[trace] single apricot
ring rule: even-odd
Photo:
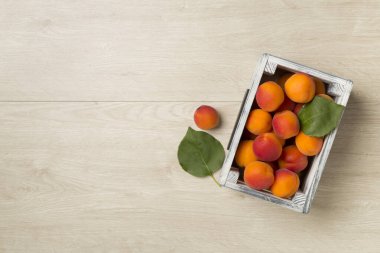
[[[196,124],[200,129],[207,130],[217,127],[219,123],[219,115],[218,113],[213,107],[205,105],[201,105],[203,106],[198,107],[195,112],[194,115],[194,120]]]
[[[286,111],[279,112],[275,114],[272,121],[272,125],[274,133],[280,138],[284,139],[288,139],[297,135],[299,131],[300,127],[298,117],[292,112],[288,110],[284,110]]]
[[[264,110],[268,112],[272,112],[279,108],[279,106],[283,103],[284,99],[284,93],[281,87],[276,83],[272,81],[269,81],[264,83],[259,86],[256,95],[256,100],[259,107]]]
[[[274,176],[272,167],[268,164],[264,162],[256,161],[249,163],[246,167],[244,171],[244,181],[246,185],[254,189],[259,190],[269,189],[272,184],[273,184],[274,180]]]
[[[252,140],[244,140],[246,141],[241,141],[237,149],[235,156],[235,160],[236,164],[240,167],[244,167],[251,162],[256,161],[257,159],[253,149],[253,145],[254,141]]]
[[[308,157],[301,153],[295,145],[291,145],[284,148],[283,149],[281,156],[278,161],[279,168],[283,169],[287,169],[297,173],[302,171],[307,167],[308,163]]]
[[[277,160],[280,156],[282,151],[282,146],[275,134],[271,133],[263,133],[256,137],[256,138],[253,145],[254,151],[255,154],[258,159],[259,160],[268,162]]]
[[[313,79],[315,83],[315,95],[321,94],[325,94],[326,92],[325,84],[319,79],[317,78],[313,78]]]
[[[300,182],[298,175],[294,172],[287,169],[280,169],[275,172],[275,179],[273,184],[272,185],[270,191],[271,189],[272,194],[278,197],[285,198],[289,198],[295,194],[299,188]]]
[[[284,97],[284,101],[276,111],[278,112],[286,110],[288,110],[292,111],[294,108],[296,104],[286,96]]]
[[[301,110],[304,105],[303,103],[300,103],[296,104],[296,105],[293,110],[293,111],[297,116],[300,110]]]
[[[326,94],[318,94],[317,96],[324,98],[330,101],[334,101],[334,99],[330,96]]]
[[[321,151],[323,144],[323,140],[322,138],[310,136],[305,134],[301,131],[298,134],[295,139],[295,143],[299,151],[303,154],[307,156],[312,156],[316,155]]]
[[[285,86],[285,91],[287,96],[293,101],[297,103],[305,103],[310,102],[313,98],[315,94],[315,83],[314,81],[309,75],[301,73],[297,73],[293,75],[286,81]]]
[[[251,111],[248,118],[246,123],[246,127],[248,131],[256,135],[270,131],[272,127],[272,116],[267,112],[261,109],[256,109],[252,111]]]

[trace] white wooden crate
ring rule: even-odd
[[[242,106],[228,146],[228,152],[222,168],[219,181],[224,186],[280,205],[302,213],[308,213],[326,163],[329,154],[338,129],[338,127],[325,137],[323,146],[321,152],[315,156],[299,189],[295,195],[290,199],[279,198],[273,195],[268,191],[260,191],[250,188],[238,180],[239,176],[239,169],[232,166],[236,151],[245,127],[246,121],[251,110],[255,97],[258,86],[267,78],[279,76],[283,71],[298,72],[306,73],[323,81],[327,86],[327,94],[333,96],[336,103],[341,105],[346,106],[352,89],[352,81],[328,74],[300,64],[264,53],[253,77],[252,86],[247,92],[242,103]]]

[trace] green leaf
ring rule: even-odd
[[[224,162],[225,154],[224,149],[222,145],[219,141],[209,134],[205,132],[201,131],[197,131],[189,127],[187,132],[185,136],[181,142],[178,149],[178,159],[181,166],[184,170],[194,176],[198,177],[202,177],[211,176],[218,185],[219,185],[213,176],[213,173],[219,170]]]
[[[343,112],[345,107],[334,102],[326,99],[319,96],[315,96],[313,100],[309,103],[304,106],[300,111],[298,115],[300,122],[301,126],[301,130],[306,134],[312,136],[318,137],[322,137],[326,135],[332,131],[338,124]]]

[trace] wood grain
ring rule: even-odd
[[[216,251],[226,252],[234,248],[264,252],[286,252],[290,249],[295,252],[311,252],[324,249],[335,250],[346,247],[348,252],[354,252],[362,248],[377,249],[380,245],[376,238],[379,233],[380,204],[375,200],[380,197],[376,183],[380,158],[376,152],[378,145],[373,134],[380,130],[376,124],[363,125],[358,122],[373,122],[379,117],[378,113],[362,113],[361,107],[372,107],[376,104],[356,101],[354,96],[345,116],[310,214],[304,216],[234,191],[219,188],[209,179],[195,179],[181,170],[176,159],[176,148],[188,125],[192,122],[191,113],[198,103],[181,102],[157,103],[3,103],[0,108],[1,126],[0,167],[0,249],[4,252],[81,252],[149,252],[153,249],[158,252],[199,251],[205,252]],[[230,120],[237,112],[240,103],[232,102],[211,103],[224,115],[223,127],[213,133],[226,145],[234,122]],[[297,240],[297,247],[289,247],[289,241]],[[361,126],[360,134],[356,129]]]
[[[380,207],[378,185],[380,157],[379,134],[380,130],[379,87],[377,83],[380,61],[379,45],[380,38],[379,27],[380,5],[378,1],[238,1],[120,1],[72,1],[42,0],[16,1],[0,0],[0,252],[241,252],[380,252]],[[218,188],[211,180],[194,178],[182,171],[176,159],[177,146],[192,121],[193,109],[204,103],[215,106],[222,115],[222,127],[212,132],[226,147],[245,90],[249,85],[256,63],[264,51],[353,80],[354,88],[310,213],[302,215],[231,190]]]
[[[379,1],[337,1],[331,2],[305,1],[299,3],[291,1],[240,1],[236,4],[226,0],[194,1],[123,1],[119,0],[103,1],[66,1],[50,0],[13,1],[1,0],[0,31],[0,100],[26,101],[116,101],[240,101],[243,93],[250,81],[257,61],[263,52],[269,53],[347,78],[366,88],[361,90],[367,97],[375,91],[374,83],[378,80],[373,73],[377,71],[380,55],[378,51],[380,36],[379,29],[380,5]]]

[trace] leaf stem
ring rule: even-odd
[[[204,165],[209,173],[209,174],[212,178],[215,183],[220,187],[221,187],[221,186],[217,180],[215,178],[212,171],[210,170],[208,166],[204,160],[202,156],[201,155],[201,159]]]
[[[220,187],[221,187],[220,183],[216,180],[213,174],[211,173],[210,175],[214,182]]]

